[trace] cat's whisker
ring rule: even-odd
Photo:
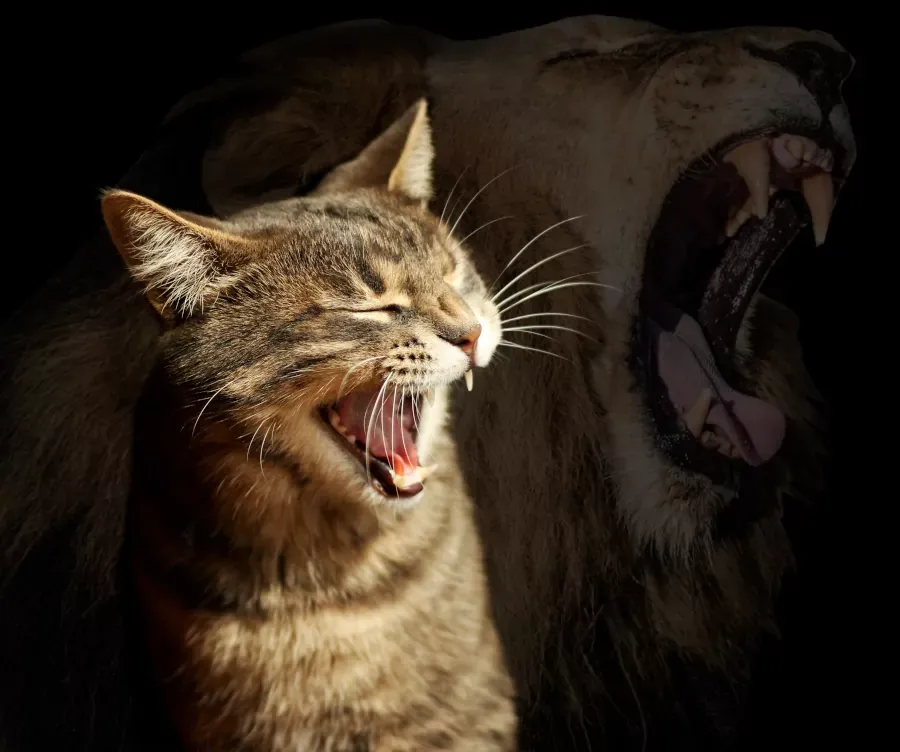
[[[504,347],[508,347],[541,353],[571,362],[571,360],[565,357],[549,351],[538,348],[530,347],[513,343],[508,341],[500,341],[497,346]]]
[[[263,458],[265,443],[270,431],[273,431],[275,424],[273,423],[265,433],[261,442],[259,455],[259,459],[260,471],[264,475]]]
[[[492,300],[503,293],[516,282],[520,279],[549,261],[564,255],[589,247],[588,244],[579,244],[579,245],[569,248],[546,257],[535,263],[522,272],[502,288],[493,296]]]
[[[581,277],[602,274],[598,271],[584,272],[564,278],[548,282],[544,281],[530,285],[517,291],[510,293],[505,299],[498,301],[494,301],[495,306],[499,308],[535,289],[549,286],[557,284]]]
[[[558,316],[578,319],[594,324],[598,323],[589,317],[561,312],[542,312],[538,313],[528,314],[514,317],[509,319],[501,320],[501,325],[528,319],[551,316]]]
[[[385,426],[384,422],[385,418],[384,401],[383,399],[380,403],[381,411],[381,431],[382,445],[386,447],[387,445]],[[388,465],[392,467],[391,460],[392,459],[388,458]],[[392,425],[393,427],[393,420]]]
[[[281,380],[287,380],[312,371],[315,369],[309,368],[304,368],[284,374],[281,378]]]
[[[337,396],[336,401],[341,399],[348,377],[356,370],[367,363],[377,360],[384,360],[383,356],[376,356],[364,359],[353,366],[347,371],[340,384]]]
[[[370,454],[369,448],[371,436],[371,432],[376,414],[376,410],[373,409],[366,432],[365,449],[365,456],[367,476],[368,481],[371,485]],[[390,373],[375,396],[375,402],[381,409],[383,416],[383,395],[391,379]]]
[[[536,289],[545,287],[549,284],[554,284],[553,282],[549,283],[544,281],[530,285],[512,293],[504,299],[500,301],[493,301],[495,306],[499,308],[507,303],[528,293]],[[584,273],[588,275],[592,273]]]
[[[521,331],[534,333],[534,330],[540,329],[545,330],[556,330],[567,331],[590,340],[600,345],[600,342],[594,338],[584,333],[572,328],[558,325],[532,325],[534,326],[520,327],[513,327],[503,328],[502,331]]]
[[[327,393],[331,385],[337,376],[332,376],[325,384],[320,386],[316,391],[315,400],[316,402],[320,402],[324,397]]]
[[[395,431],[396,421],[394,417],[394,413],[397,408],[397,385],[395,384],[393,388],[393,392],[391,406],[391,422],[390,420],[391,428],[391,444],[389,462],[392,469],[396,471],[394,467],[394,457]]]
[[[419,401],[420,392],[418,388],[414,387],[413,396],[411,407],[413,418],[417,433],[418,434],[420,430],[418,417],[417,412],[418,412],[417,407],[418,399]]]
[[[515,329],[505,330],[506,331],[521,331],[527,333],[553,341],[557,341],[554,338],[548,335],[535,332],[531,332],[530,330],[519,329],[513,328]],[[508,339],[504,341],[509,341]]]
[[[448,233],[452,236],[456,228],[468,209],[481,193],[494,182],[512,170],[514,168],[508,168],[490,180],[480,189],[474,195],[465,206]]]
[[[486,222],[471,232],[466,236],[462,240],[458,241],[460,245],[464,245],[466,241],[479,231],[497,222],[507,219],[511,219],[514,218],[510,215],[505,216],[501,217]]]
[[[583,282],[573,282],[557,285],[552,285],[529,295],[522,299],[503,309],[498,312],[501,316],[505,312],[512,309],[533,298],[568,287],[581,286],[593,286],[612,290],[625,294],[620,289],[606,284],[582,281]]]
[[[255,438],[259,431],[262,427],[266,423],[268,419],[263,419],[260,423],[257,428],[254,432],[247,447],[247,451],[246,458],[249,463],[249,455],[251,450],[252,444]]]
[[[548,227],[536,235],[523,246],[510,260],[497,276],[491,284],[488,289],[491,290],[500,278],[512,265],[519,257],[522,253],[541,237],[552,230],[566,223],[580,219],[586,215],[578,215],[560,221]],[[493,301],[493,296],[491,300]]]
[[[209,405],[217,395],[223,391],[231,382],[228,382],[217,390],[206,402],[203,407],[200,411],[196,419],[192,429],[191,435],[193,438],[198,424],[203,414]]]
[[[461,179],[469,169],[471,165],[467,165],[457,178],[451,189],[447,197],[438,222],[443,225],[444,218],[449,202],[453,195]]]
[[[401,391],[400,414],[401,438],[404,451],[404,456],[408,458],[410,456],[407,447],[405,443],[405,430],[403,430],[403,411],[405,400],[406,393],[406,389],[404,386]]]

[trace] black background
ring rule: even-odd
[[[15,214],[6,217],[5,282],[0,309],[5,314],[72,252],[77,242],[99,222],[98,192],[116,182],[139,155],[160,119],[179,97],[204,82],[242,50],[294,31],[352,18],[375,18],[421,26],[453,38],[479,37],[550,22],[566,16],[601,12],[643,19],[682,30],[750,25],[773,25],[820,29],[831,33],[856,57],[857,65],[845,91],[859,147],[858,162],[837,208],[826,246],[815,250],[810,242],[793,254],[784,272],[791,289],[790,304],[801,316],[807,360],[817,383],[832,405],[834,457],[830,490],[814,512],[789,518],[799,560],[798,573],[787,584],[783,606],[784,643],[772,649],[759,681],[754,709],[760,728],[782,727],[786,747],[807,746],[834,735],[838,709],[845,705],[845,676],[851,656],[847,637],[847,508],[855,501],[838,466],[846,466],[852,447],[841,429],[848,419],[850,391],[832,345],[849,335],[841,301],[849,281],[840,261],[864,251],[852,238],[860,226],[866,150],[862,96],[865,46],[861,20],[824,12],[825,4],[809,9],[787,4],[738,3],[711,11],[703,4],[661,12],[648,3],[582,5],[553,2],[544,10],[525,10],[523,3],[487,11],[488,3],[470,9],[454,3],[432,3],[433,13],[401,14],[382,4],[370,4],[364,11],[310,12],[309,3],[280,5],[252,2],[227,10],[183,15],[139,4],[101,15],[53,11],[7,24],[7,39],[22,46],[7,65],[6,122],[14,134],[7,138],[7,189]]]

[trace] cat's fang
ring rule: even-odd
[[[465,380],[466,386],[468,391],[471,392],[473,388],[473,372],[471,369],[465,373]]]

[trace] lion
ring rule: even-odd
[[[796,316],[759,289],[773,263],[799,233],[823,241],[836,195],[851,171],[857,153],[841,89],[854,60],[830,35],[793,29],[755,27],[679,34],[642,21],[588,15],[476,41],[451,41],[424,31],[378,22],[342,24],[281,39],[245,55],[236,71],[187,97],[172,110],[156,141],[119,184],[181,209],[226,216],[256,202],[312,191],[328,170],[353,154],[421,95],[430,101],[438,157],[436,211],[467,241],[504,314],[506,357],[455,400],[457,435],[484,540],[495,615],[520,698],[523,749],[736,749],[747,726],[746,691],[758,645],[777,630],[773,606],[793,556],[781,516],[786,500],[819,493],[826,457],[819,397],[803,363]],[[4,748],[143,749],[165,731],[127,637],[131,601],[117,569],[130,467],[131,410],[154,356],[155,327],[99,234],[6,325],[0,390],[0,603],[4,675],[0,735]]]

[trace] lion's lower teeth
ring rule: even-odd
[[[700,444],[709,449],[713,449],[726,456],[732,458],[738,458],[740,454],[739,450],[726,439],[711,431],[707,430],[700,435]]]

